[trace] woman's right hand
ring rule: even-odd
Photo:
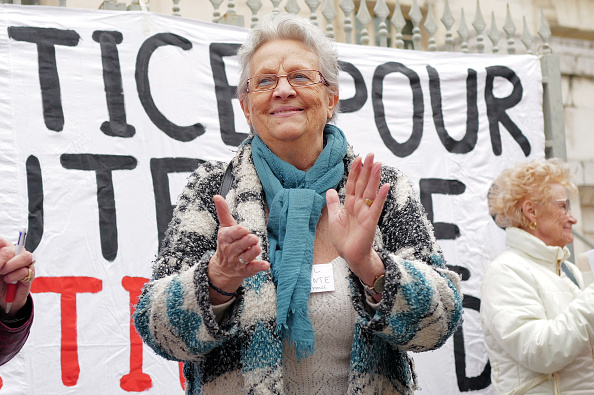
[[[27,300],[35,273],[35,258],[33,254],[25,250],[17,256],[15,253],[15,245],[1,238],[0,239],[0,309],[0,317],[7,319],[11,319],[15,317],[17,312],[26,304]],[[5,314],[7,288],[9,283],[16,283],[15,295],[10,312]],[[26,281],[24,281],[30,273],[31,277]]]
[[[261,271],[269,270],[270,262],[256,259],[262,251],[257,235],[251,234],[246,227],[238,224],[230,213],[229,208],[224,198],[218,194],[213,197],[220,225],[217,237],[217,250],[209,262],[208,277],[214,286],[228,293],[235,293],[245,278],[250,277]],[[209,291],[212,305],[220,304],[230,300],[230,297],[222,294],[210,287]]]

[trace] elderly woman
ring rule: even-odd
[[[337,50],[309,20],[290,15],[271,15],[254,28],[238,53],[242,69],[238,90],[241,106],[253,133],[239,148],[231,164],[212,162],[202,164],[191,176],[177,206],[149,283],[145,287],[135,311],[135,324],[144,341],[165,358],[185,362],[186,393],[230,394],[391,393],[411,394],[416,387],[416,378],[408,351],[432,350],[442,345],[461,323],[461,302],[458,276],[447,269],[431,226],[407,178],[396,169],[383,167],[369,154],[364,161],[354,155],[341,130],[328,122],[335,117],[339,99]]]
[[[557,159],[539,160],[519,163],[504,171],[495,181],[490,198],[490,209],[499,225],[506,228],[506,243],[509,249],[494,260],[483,275],[481,317],[484,339],[492,368],[491,377],[495,392],[501,394],[594,394],[594,362],[593,358],[594,320],[594,286],[585,284],[592,281],[592,272],[582,275],[576,266],[566,261],[570,254],[566,246],[573,242],[572,227],[577,221],[570,211],[569,197],[578,190],[571,181],[568,165]]]
[[[9,361],[21,350],[29,335],[33,320],[33,303],[30,293],[31,286],[35,272],[34,266],[35,258],[30,252],[25,251],[15,256],[15,245],[5,240],[0,237],[0,366]],[[17,282],[13,301],[8,306],[6,298],[8,284]]]

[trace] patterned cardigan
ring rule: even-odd
[[[219,191],[226,163],[212,161],[201,164],[192,174],[180,197],[157,259],[154,263],[152,279],[145,285],[134,315],[135,326],[145,342],[157,353],[166,359],[184,361],[187,394],[202,394],[205,386],[233,373],[241,376],[245,393],[256,394],[284,394],[282,339],[275,334],[276,316],[276,290],[270,270],[244,280],[236,300],[218,324],[210,304],[207,277],[207,265],[216,248],[218,222],[212,196]],[[384,166],[382,173],[382,183],[387,182],[392,186],[376,231],[374,246],[386,267],[386,285],[379,308],[374,312],[367,304],[364,291],[357,277],[351,271],[349,280],[352,302],[357,314],[348,381],[348,394],[411,394],[418,387],[413,362],[406,351],[419,352],[438,348],[447,340],[462,322],[462,306],[459,276],[446,268],[444,259],[424,210],[414,194],[410,181],[398,170]],[[266,226],[265,197],[252,160],[250,140],[240,146],[233,162],[233,179],[226,199],[234,219],[260,238],[262,249],[261,259],[268,260],[268,244]],[[349,169],[355,156],[350,145],[345,160],[345,169]],[[347,170],[338,188],[340,199],[344,201]]]

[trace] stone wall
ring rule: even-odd
[[[594,243],[594,99],[594,41],[582,39],[556,37],[551,42],[552,51],[560,56],[560,63],[563,81],[563,96],[566,137],[567,159],[575,173],[577,183],[580,190],[580,197],[572,202],[575,213],[578,218],[576,230]],[[577,238],[574,244],[576,254],[592,248]]]

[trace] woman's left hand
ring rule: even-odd
[[[364,163],[359,156],[353,162],[347,179],[345,203],[342,207],[336,190],[328,190],[326,196],[329,219],[329,226],[330,238],[339,255],[346,260],[351,270],[365,283],[371,286],[375,277],[385,270],[382,262],[372,247],[377,225],[390,188],[390,184],[383,184],[378,191],[381,175],[381,162],[374,162],[374,154],[368,154]]]

